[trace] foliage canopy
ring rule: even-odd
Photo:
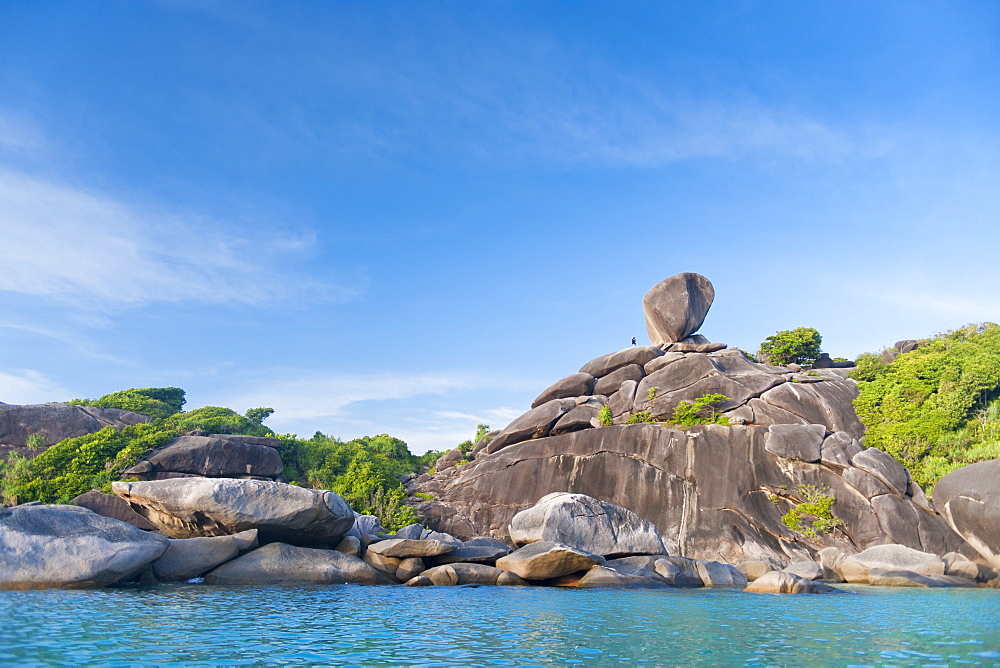
[[[822,338],[819,332],[813,328],[800,327],[795,329],[780,331],[773,335],[768,337],[760,344],[758,356],[775,365],[783,365],[792,363],[801,364],[812,363],[821,353]]]

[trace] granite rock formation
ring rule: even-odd
[[[680,342],[696,332],[702,324],[714,299],[715,293],[711,282],[703,276],[692,273],[682,273],[666,279],[649,290],[643,298],[643,305],[649,338],[654,346],[662,347],[675,342]]]
[[[27,456],[32,456],[44,450],[45,446],[52,445],[64,439],[82,436],[109,426],[119,430],[127,426],[149,422],[151,417],[120,409],[52,403],[35,405],[16,405],[0,404],[0,458],[11,450],[16,450]],[[35,448],[25,448],[31,436],[41,437],[45,445]]]
[[[947,519],[952,528],[968,542],[990,566],[1000,570],[1000,458],[988,461],[970,464],[943,477],[934,488],[935,505]]]
[[[180,437],[147,455],[134,466],[124,472],[123,476],[148,481],[184,477],[246,478],[250,479],[273,480],[281,475],[284,466],[276,448],[281,442],[276,438],[233,435],[189,435]]]

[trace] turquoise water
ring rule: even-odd
[[[371,665],[380,663],[429,665],[650,664],[960,664],[1000,665],[1000,590],[852,588],[847,594],[780,596],[747,594],[736,590],[575,590],[503,587],[445,587],[423,588],[344,586],[288,588],[266,587],[215,587],[193,584],[75,591],[0,592],[0,665],[69,664],[161,665],[174,663]]]

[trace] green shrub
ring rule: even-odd
[[[792,363],[803,364],[810,363],[820,356],[822,339],[817,329],[801,327],[793,330],[780,331],[773,335],[768,337],[761,343],[757,356],[774,365],[783,365]]]
[[[115,408],[127,410],[156,418],[164,418],[179,412],[186,401],[184,389],[172,387],[164,388],[132,388],[105,395],[96,400],[75,399],[69,402],[72,405],[89,405],[101,408]]]
[[[598,422],[603,426],[611,426],[613,423],[613,417],[611,409],[609,405],[603,405],[599,411],[598,416]]]
[[[728,397],[718,393],[712,393],[698,398],[694,401],[681,401],[675,408],[671,419],[666,422],[673,425],[689,426],[714,423],[728,425],[728,418],[720,414],[717,410],[717,404],[732,400]]]
[[[46,439],[44,435],[40,433],[33,433],[27,437],[25,442],[25,446],[29,448],[43,448],[46,444]]]
[[[630,415],[625,421],[626,424],[653,423],[655,420],[649,411],[641,411]]]
[[[795,504],[782,518],[783,523],[791,529],[804,535],[813,538],[822,533],[828,533],[838,526],[842,526],[844,522],[832,515],[832,507],[836,500],[832,495],[827,494],[829,488],[822,488],[812,485],[798,485],[798,491],[803,500]]]
[[[273,432],[260,422],[274,411],[270,409],[251,409],[248,413],[253,415],[253,419],[241,415],[229,408],[210,406],[206,406],[184,413],[176,413],[165,419],[163,423],[181,433],[198,429],[213,434],[237,434],[255,436],[274,436]]]

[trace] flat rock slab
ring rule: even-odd
[[[395,584],[395,580],[355,557],[332,550],[299,547],[281,543],[271,543],[218,567],[205,576],[205,584],[278,585],[334,584]]]
[[[597,588],[665,588],[671,586],[660,577],[651,577],[640,574],[625,573],[606,566],[595,566],[585,573],[575,586],[582,589]]]
[[[596,378],[601,378],[618,369],[627,365],[636,364],[641,366],[664,354],[662,350],[655,346],[634,346],[612,353],[607,354],[590,361],[582,366],[579,372],[588,374]]]
[[[868,584],[872,577],[872,571],[877,570],[884,572],[910,572],[922,576],[945,575],[945,562],[940,557],[898,544],[889,544],[871,547],[855,555],[846,557],[836,565],[846,582]]]
[[[268,481],[200,477],[130,483],[116,482],[112,484],[113,491],[159,529],[172,538],[230,535],[257,528],[260,543],[283,542],[305,546],[335,547],[355,523],[354,513],[343,499],[331,491],[307,489],[287,484]]]
[[[382,540],[369,546],[369,551],[388,557],[404,558],[415,557],[433,557],[457,550],[458,545],[435,540],[397,539]]]
[[[566,544],[582,551],[607,557],[618,556],[666,554],[662,539],[654,525],[628,509],[584,495],[557,492],[544,496],[532,507],[516,514],[511,521],[510,534],[512,541],[517,545],[548,541]]]
[[[606,561],[603,557],[580,550],[564,544],[550,541],[539,541],[523,547],[496,561],[497,568],[509,571],[526,580],[546,580],[589,569],[596,565],[605,565]]]
[[[821,449],[827,429],[822,425],[808,425],[786,424],[770,426],[765,441],[765,449],[783,458],[812,463],[819,462],[821,457]]]
[[[531,409],[555,399],[570,398],[594,394],[595,377],[588,373],[579,372],[570,375],[558,381],[542,392],[531,404]]]
[[[0,589],[17,590],[56,588],[83,588],[102,587],[141,572],[167,549],[167,538],[143,531],[131,525],[75,506],[24,505],[0,509]]]

